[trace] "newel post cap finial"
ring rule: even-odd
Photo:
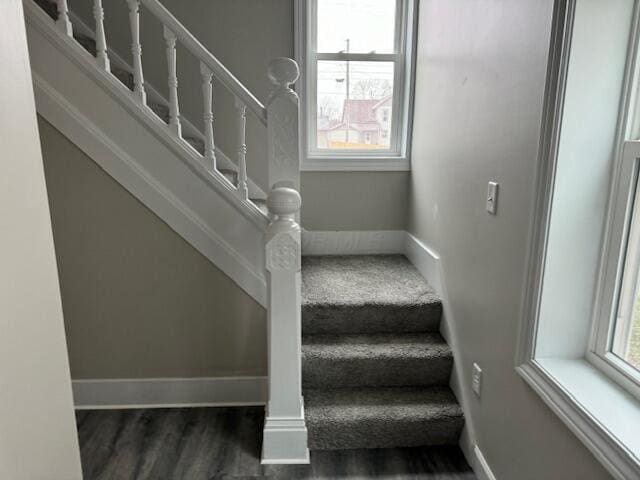
[[[298,64],[293,59],[286,57],[278,57],[271,61],[268,68],[268,77],[274,84],[286,89],[298,79],[300,74]]]
[[[267,200],[267,204],[269,211],[280,217],[293,215],[298,212],[301,206],[301,196],[295,189],[287,187],[275,187],[270,193]]]

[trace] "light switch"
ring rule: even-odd
[[[494,215],[496,214],[499,188],[499,184],[495,182],[489,182],[488,185],[487,195],[486,202],[486,209],[490,214]]]

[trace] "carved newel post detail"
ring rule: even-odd
[[[276,87],[269,99],[267,105],[268,155],[269,153],[268,185],[285,185],[290,186],[299,191],[300,177],[299,136],[299,100],[297,95],[291,88],[299,76],[299,69],[297,63],[290,58],[282,57],[272,60],[268,70],[268,77]]]
[[[268,294],[269,391],[264,431],[262,463],[308,463],[307,432],[305,424],[303,402],[301,392],[301,230],[295,219],[301,204],[300,195],[295,189],[281,186],[272,188],[266,204],[273,219],[266,232],[266,263]]]

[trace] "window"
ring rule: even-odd
[[[365,169],[386,169],[385,165],[400,169],[408,169],[407,153],[410,107],[411,52],[413,48],[413,0],[311,0],[298,6],[298,57],[304,73],[303,106],[305,128],[306,166],[314,164],[322,169],[348,164]]]
[[[619,170],[620,174],[613,186],[613,197],[614,205],[608,227],[609,251],[603,265],[601,301],[602,306],[595,324],[590,354],[594,362],[640,397],[640,186],[639,182],[640,152],[640,141],[629,140],[624,142],[620,149]]]
[[[639,339],[640,216],[640,114],[638,45],[640,41],[640,3],[636,0],[596,0],[588,2],[561,2],[554,13],[536,188],[536,204],[529,255],[529,275],[524,289],[523,314],[516,369],[525,381],[594,454],[615,478],[640,478],[640,398]]]

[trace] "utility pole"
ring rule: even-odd
[[[350,63],[348,59],[346,62],[346,103],[345,107],[346,125],[346,143],[349,143],[350,125]],[[346,51],[347,57],[350,52],[350,39],[346,38]]]

